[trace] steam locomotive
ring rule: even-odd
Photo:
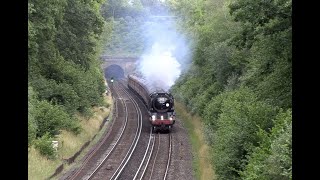
[[[170,132],[172,127],[175,122],[174,99],[171,93],[167,92],[160,88],[151,86],[147,81],[134,75],[128,75],[128,87],[132,90],[137,93],[144,102],[148,110],[149,114],[149,121],[152,127],[152,131],[157,132],[158,130],[163,131],[165,130]]]

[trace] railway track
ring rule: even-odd
[[[136,101],[137,97],[127,89],[124,82],[113,83],[113,87],[110,87],[113,93],[116,108],[112,128],[99,144],[97,144],[80,166],[71,175],[63,179],[83,179],[87,180],[92,179],[140,179],[168,179],[168,174],[170,171],[172,149],[172,140],[171,133],[165,134],[160,133],[156,134],[152,133],[147,117],[148,116],[147,111],[142,101],[140,99]],[[143,111],[138,107],[144,107]],[[142,123],[144,119],[145,123]]]
[[[121,175],[117,178],[122,179],[135,179],[133,180],[142,179],[167,179],[167,176],[170,165],[172,148],[172,142],[171,133],[165,134],[159,134],[161,133],[156,134],[152,133],[152,130],[148,122],[147,128],[149,129],[148,134],[148,142],[145,146],[141,146],[139,150],[143,152],[139,154],[137,152],[135,157],[139,163],[135,163],[131,162],[131,166],[128,166],[127,171],[124,175]],[[140,106],[145,107],[142,102],[138,97],[140,104]],[[120,82],[125,86],[124,80]],[[144,110],[147,111],[147,109]],[[147,137],[144,138],[147,139]]]
[[[171,133],[163,134],[160,133],[156,134],[152,133],[152,130],[149,125],[148,121],[146,127],[148,130],[148,139],[145,135],[145,141],[147,138],[148,142],[144,144],[146,145],[141,145],[139,149],[140,153],[136,152],[130,163],[123,174],[119,175],[117,179],[135,179],[133,180],[140,179],[167,179],[167,174],[168,176],[170,166],[172,150],[172,140]],[[145,108],[144,104],[140,99],[136,97],[138,100],[137,104],[144,108]],[[125,85],[125,81],[120,81],[124,87]],[[146,113],[148,109],[144,109]],[[145,119],[147,120],[148,115]],[[131,96],[135,96],[134,94]]]
[[[77,170],[70,176],[65,179],[101,179],[101,177],[108,179],[112,177],[116,178],[118,173],[120,175],[126,163],[126,160],[130,159],[132,153],[135,149],[141,133],[141,125],[142,123],[141,112],[138,106],[132,101],[132,97],[129,96],[128,92],[124,91],[120,85],[115,84],[112,88],[114,95],[116,107],[116,114],[113,126],[109,134],[95,147]],[[123,161],[119,163],[119,159],[123,159]],[[136,134],[133,138],[132,134]],[[119,167],[117,169],[114,167]]]
[[[118,179],[118,178],[121,174],[123,170],[127,164],[131,157],[137,146],[137,144],[140,138],[142,126],[142,114],[141,109],[140,109],[138,104],[137,103],[125,89],[123,89],[123,93],[124,91],[128,96],[133,104],[135,108],[136,112],[138,112],[138,125],[136,133],[133,141],[128,152],[127,153],[125,157],[122,161],[120,165],[114,173],[110,179]]]
[[[154,137],[153,146],[151,147],[153,150],[151,154],[149,154],[148,161],[145,163],[147,164],[142,174],[137,179],[149,180],[154,179],[167,179],[168,171],[170,166],[172,150],[172,142],[171,133],[165,134],[157,133],[159,134],[153,134]]]

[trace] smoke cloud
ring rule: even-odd
[[[184,35],[178,33],[175,26],[174,18],[165,18],[165,20],[161,17],[154,16],[151,20],[147,21],[145,25],[142,27],[143,31],[146,41],[146,47],[148,47],[141,57],[138,63],[138,69],[143,76],[151,86],[161,88],[167,91],[173,85],[180,75],[182,70],[183,64],[189,61],[188,54],[189,51],[187,45]]]

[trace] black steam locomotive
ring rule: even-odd
[[[128,87],[138,94],[144,102],[149,112],[150,117],[149,120],[152,127],[153,132],[156,132],[158,130],[166,130],[170,132],[172,127],[175,122],[174,99],[172,95],[168,92],[167,92],[160,88],[156,88],[150,85],[143,79],[133,75],[128,75]]]

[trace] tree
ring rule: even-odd
[[[256,39],[259,34],[264,36],[276,34],[283,31],[291,30],[291,26],[292,22],[291,18],[292,10],[292,4],[291,0],[276,0],[264,1],[242,0],[238,0],[229,5],[231,14],[237,22],[241,22],[242,28],[238,35],[234,38],[235,44],[239,47],[246,47],[251,48],[252,44]]]
[[[87,3],[83,3],[80,1],[73,0],[69,0],[66,8],[65,15],[62,25],[57,34],[56,43],[59,50],[64,59],[72,61],[76,64],[80,64],[85,70],[88,70],[92,60],[97,57],[96,55],[97,51],[96,46],[102,32],[103,32],[104,22],[102,17],[98,13],[100,12],[93,8],[94,4]]]
[[[105,26],[103,17],[100,14],[100,8],[103,2],[102,0],[92,1],[58,0],[52,1],[30,0],[28,3],[28,42],[28,97],[28,144],[32,145],[35,140],[47,134],[51,136],[57,135],[62,128],[77,134],[81,131],[78,121],[73,117],[77,111],[86,114],[91,106],[102,104],[102,95],[105,89],[103,79],[103,74],[100,68],[100,62],[99,57],[101,50],[101,35],[104,31]]]

